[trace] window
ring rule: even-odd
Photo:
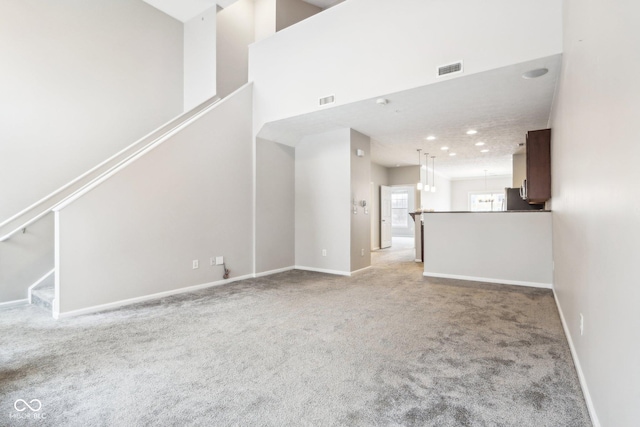
[[[409,225],[408,221],[409,217],[408,202],[408,191],[398,191],[392,193],[391,197],[392,209],[392,227],[408,227]]]
[[[504,210],[504,193],[478,193],[474,194],[469,194],[469,210],[474,212],[483,211],[500,211]]]

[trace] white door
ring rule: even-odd
[[[391,187],[385,186],[380,186],[380,218],[381,222],[380,227],[380,245],[381,249],[391,247],[392,241],[391,196]]]

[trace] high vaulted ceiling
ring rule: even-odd
[[[258,136],[294,146],[303,136],[348,127],[372,137],[371,160],[387,167],[417,165],[418,159],[416,149],[422,148],[422,163],[426,152],[436,156],[436,171],[449,178],[481,177],[485,175],[508,175],[512,173],[512,155],[522,148],[517,144],[524,143],[527,131],[548,127],[556,84],[560,69],[561,55],[557,55],[480,73],[461,77],[397,93],[379,95],[389,101],[386,105],[378,105],[375,98],[323,110],[266,124]],[[538,68],[549,68],[547,75],[534,79],[522,79],[523,72]],[[466,135],[469,129],[477,130],[476,135]],[[425,140],[430,135],[437,137],[432,141]],[[444,146],[450,147],[447,152],[440,149]],[[484,146],[475,146],[479,142],[484,142]],[[481,149],[490,150],[482,154]]]
[[[170,16],[182,22],[186,22],[208,9],[217,5],[224,8],[235,2],[237,0],[142,0]]]

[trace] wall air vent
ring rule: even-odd
[[[438,67],[438,77],[449,74],[455,73],[462,72],[463,68],[463,64],[462,61]]]
[[[335,97],[334,95],[330,95],[325,97],[319,98],[319,105],[322,106],[335,103]]]

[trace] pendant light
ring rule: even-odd
[[[428,161],[429,153],[425,153],[425,163],[424,168],[426,172],[425,173],[425,182],[424,191],[430,191],[430,189],[428,177]]]
[[[435,160],[436,156],[432,156],[432,179],[431,192],[435,193],[436,192],[435,177]]]
[[[418,181],[416,185],[417,190],[420,190],[420,192],[423,188],[421,177],[421,170],[420,172],[421,164],[421,154],[420,156],[421,149],[417,149],[418,155],[418,167],[419,165],[418,172]]]

